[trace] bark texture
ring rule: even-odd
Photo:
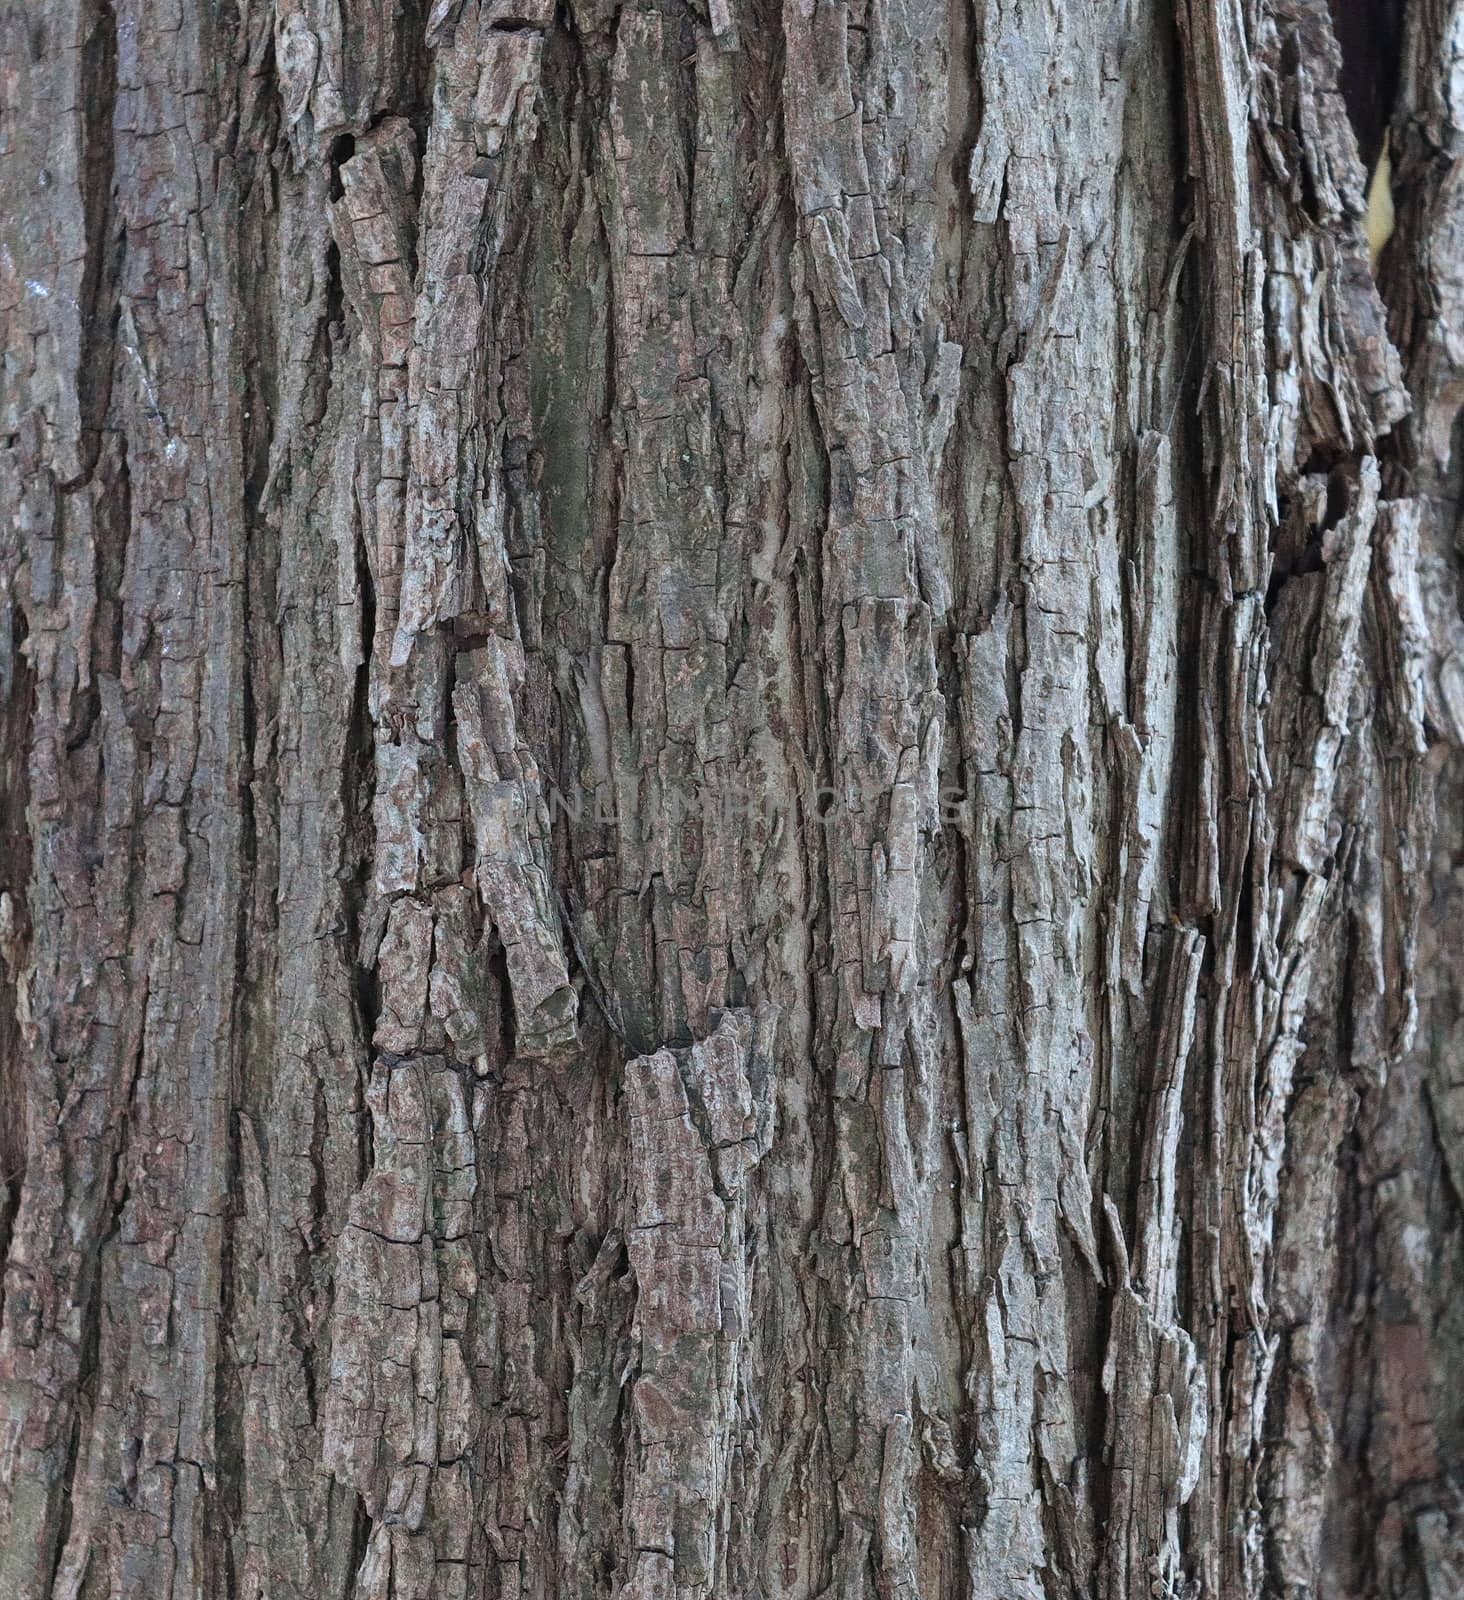
[[[1464,1577],[1464,627],[1456,594],[1464,393],[1464,4],[1409,0],[1373,62],[1345,5],[1309,0],[433,0],[0,0],[0,1246],[0,1598],[31,1600],[1454,1600]],[[1364,236],[1365,148],[1388,117],[1398,225],[1374,276]]]

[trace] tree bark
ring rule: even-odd
[[[433,0],[0,0],[0,807],[0,1600],[1263,1600],[1447,1600],[1464,1578],[1464,626],[1456,594],[1464,387],[1464,3],[1409,0],[1380,48],[1342,0],[1022,0]],[[1373,270],[1363,225],[1368,158],[1386,121],[1397,225]]]

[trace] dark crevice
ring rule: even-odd
[[[1363,166],[1370,174],[1379,158],[1399,87],[1406,0],[1327,0],[1342,61],[1338,86],[1354,131]]]
[[[490,937],[487,959],[488,974],[498,998],[499,1037],[496,1050],[489,1053],[494,1059],[510,1061],[515,1054],[514,1043],[517,1033],[513,994],[508,972],[505,948],[495,932]]]
[[[635,731],[635,666],[634,659],[635,647],[629,643],[623,647],[625,696],[625,707],[627,724],[634,737]]]
[[[368,1553],[373,1523],[362,1496],[358,1493],[353,1496],[354,1503],[348,1565],[351,1581],[341,1592],[353,1594],[364,1592],[367,1586],[363,1581],[363,1569]]]
[[[332,139],[328,159],[328,190],[330,199],[335,203],[344,198],[344,187],[341,177],[341,168],[353,158],[356,148],[356,137],[350,133],[344,133]]]
[[[81,182],[86,247],[78,303],[81,343],[77,375],[77,395],[80,414],[80,478],[61,487],[72,490],[89,480],[97,465],[103,423],[109,407],[117,315],[116,291],[122,236],[112,225],[112,195],[115,155],[113,126],[117,91],[117,22],[113,6],[105,0],[95,8],[81,46]]]
[[[375,730],[370,708],[371,656],[377,621],[377,594],[366,547],[358,524],[356,546],[356,589],[360,613],[359,663],[356,669],[342,777],[342,810],[347,830],[343,909],[346,927],[346,960],[351,963],[358,1025],[365,1048],[369,1051],[382,1010],[382,989],[373,964],[362,961],[362,930],[371,895],[374,854]]]
[[[0,648],[0,813],[7,821],[0,833],[0,891],[7,896],[0,928],[0,1103],[7,1111],[0,1119],[0,1261],[8,1260],[10,1239],[26,1169],[25,1065],[26,1057],[18,1012],[18,984],[30,958],[30,929],[25,887],[29,883],[33,845],[27,824],[30,816],[30,753],[36,706],[36,681],[30,658],[24,649],[28,629],[23,611],[16,605],[0,612],[0,627],[11,636]],[[5,1276],[0,1273],[0,1314],[4,1311]]]
[[[237,1592],[237,1578],[233,1564],[233,1530],[242,1525],[245,1496],[244,1481],[245,1442],[243,1421],[245,1408],[245,1374],[237,1363],[221,1359],[217,1366],[218,1395],[215,1416],[217,1435],[216,1493],[204,1497],[204,1512],[212,1535],[206,1544],[213,1560],[222,1566],[224,1600],[231,1600]],[[229,1185],[224,1226],[220,1229],[219,1262],[219,1327],[225,1334],[238,1327],[248,1308],[238,1305],[237,1253],[245,1209],[243,1187],[237,1180]],[[240,1119],[237,1113],[228,1122],[228,1164],[231,1174],[241,1173]]]

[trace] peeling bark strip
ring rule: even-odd
[[[663,1050],[626,1063],[630,1172],[628,1252],[636,1293],[631,1342],[638,1347],[638,1370],[631,1387],[625,1494],[629,1568],[623,1593],[638,1596],[723,1593],[717,1570],[727,1544],[731,1458],[740,1414],[747,1404],[741,1361],[751,1303],[746,1234],[746,1178],[769,1148],[772,1128],[771,1019],[759,1018],[760,1042],[746,1013],[728,1013],[707,1040],[682,1051]]]
[[[1464,306],[1464,5],[1401,0],[1365,28],[1343,0],[1046,5],[618,0],[240,0],[0,0],[0,1250],[0,1600],[1271,1600],[1443,1600],[1464,1586],[1464,966],[1458,939],[1464,788],[1464,636],[1457,567]],[[1369,171],[1386,125],[1396,228],[1375,264],[1362,231]]]

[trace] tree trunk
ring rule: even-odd
[[[1464,692],[1455,525],[1464,476],[1464,0],[1410,0],[1394,48],[1324,0],[849,0],[416,0],[4,0],[0,5],[0,703],[0,1247],[0,1600],[1373,1600],[1454,1600],[1464,1585]],[[1364,170],[1388,119],[1396,231],[1370,268]]]

